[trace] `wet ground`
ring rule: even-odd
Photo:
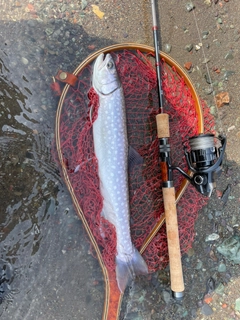
[[[54,124],[58,99],[50,91],[51,78],[60,69],[72,71],[90,54],[96,50],[115,43],[132,42],[152,45],[151,10],[149,1],[106,0],[102,1],[35,0],[27,1],[0,0],[0,64],[1,68],[0,85],[0,131],[0,186],[1,190],[0,239],[0,266],[1,270],[0,287],[0,314],[2,319],[72,319],[101,319],[104,294],[104,285],[100,267],[91,254],[89,244],[81,222],[76,216],[70,196],[63,182],[51,152],[54,135]],[[216,119],[216,131],[227,134],[228,143],[223,173],[217,184],[218,193],[214,193],[207,206],[200,212],[195,228],[196,236],[191,250],[183,256],[183,268],[185,279],[186,295],[182,304],[175,303],[170,297],[168,268],[132,286],[125,296],[120,319],[239,319],[240,308],[236,301],[240,297],[239,280],[239,265],[219,253],[216,248],[223,240],[239,233],[240,195],[240,162],[239,55],[240,27],[239,23],[240,5],[238,0],[221,1],[211,0],[186,1],[171,0],[159,2],[162,48],[167,51],[171,45],[169,54],[183,66],[187,62],[193,63],[189,73],[201,98],[205,99]],[[214,94],[228,91],[231,102],[217,109],[214,102]],[[101,20],[93,11],[96,4],[104,14]],[[214,233],[220,238],[207,242],[206,238]],[[185,48],[193,45],[192,51]],[[191,5],[195,5],[195,9],[190,11]],[[227,189],[221,199],[221,193]]]

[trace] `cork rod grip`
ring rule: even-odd
[[[170,137],[169,122],[169,118],[168,114],[164,113],[163,113],[156,115],[157,130],[157,134],[159,139],[162,138],[168,138]]]
[[[167,235],[168,247],[169,256],[170,268],[171,288],[173,292],[179,293],[184,291],[184,285],[182,268],[181,259],[180,246],[178,229],[177,214],[175,198],[175,187],[169,188],[163,188],[163,195],[164,205],[166,224]]]

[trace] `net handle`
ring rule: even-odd
[[[111,275],[105,266],[102,258],[100,250],[92,233],[85,217],[75,195],[69,179],[67,171],[61,151],[60,128],[60,124],[61,114],[65,98],[70,85],[66,84],[63,89],[62,93],[60,97],[56,114],[55,132],[56,140],[56,146],[63,173],[64,179],[70,193],[78,215],[81,219],[88,235],[96,252],[100,265],[102,269],[105,283],[105,295],[104,306],[102,316],[102,320],[109,320],[113,319],[113,313],[116,320],[119,318],[122,296],[118,289],[117,284],[114,283],[115,277]],[[194,101],[198,120],[198,133],[204,133],[204,127],[203,114],[199,98],[193,85],[187,74],[181,66],[166,53],[160,52],[160,56],[169,66],[174,67],[176,71],[184,80],[187,86],[190,90]],[[146,54],[150,53],[154,56],[155,52],[153,47],[141,44],[131,43],[125,43],[121,44],[115,44],[101,49],[87,57],[75,70],[73,74],[77,76],[81,70],[94,61],[100,53],[107,53],[124,50],[138,50]],[[185,178],[176,195],[177,202],[180,199],[188,184],[187,180]],[[164,216],[163,214],[162,225],[164,222]],[[159,230],[159,225],[154,228]]]

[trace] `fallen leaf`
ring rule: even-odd
[[[191,62],[186,62],[184,65],[184,66],[189,72],[190,68],[191,70],[192,64]]]
[[[204,298],[204,302],[207,304],[210,304],[212,302],[213,298],[207,294]]]
[[[23,5],[18,1],[15,2],[15,7],[21,7]]]
[[[92,5],[93,11],[100,19],[102,19],[104,15],[104,12],[100,11],[99,7],[96,5]]]
[[[229,104],[230,100],[230,97],[228,92],[222,92],[218,94],[215,97],[216,103],[218,108],[222,107],[225,104]]]
[[[217,67],[215,67],[217,66],[213,67],[213,71],[218,74],[222,71]]]
[[[210,250],[209,254],[210,258],[214,261],[217,261],[218,260],[216,256],[214,251],[212,250]]]
[[[94,50],[96,46],[93,44],[89,45],[88,46],[89,51],[90,50]]]
[[[223,194],[224,193],[220,190],[216,189],[216,194],[219,200],[220,198],[221,200],[221,198]]]
[[[35,10],[33,5],[29,3],[25,9],[26,13],[27,12],[35,13]]]

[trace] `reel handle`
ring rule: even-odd
[[[170,165],[170,147],[168,143],[168,138],[170,137],[169,122],[169,118],[168,114],[161,113],[156,116],[157,128],[157,132],[160,143],[160,156],[161,160],[160,163],[162,176],[163,186],[162,186],[165,215],[167,236],[170,270],[171,287],[173,294],[174,298],[179,299],[183,299],[184,285],[181,258],[179,235],[176,204],[175,188],[173,187],[172,172]]]

